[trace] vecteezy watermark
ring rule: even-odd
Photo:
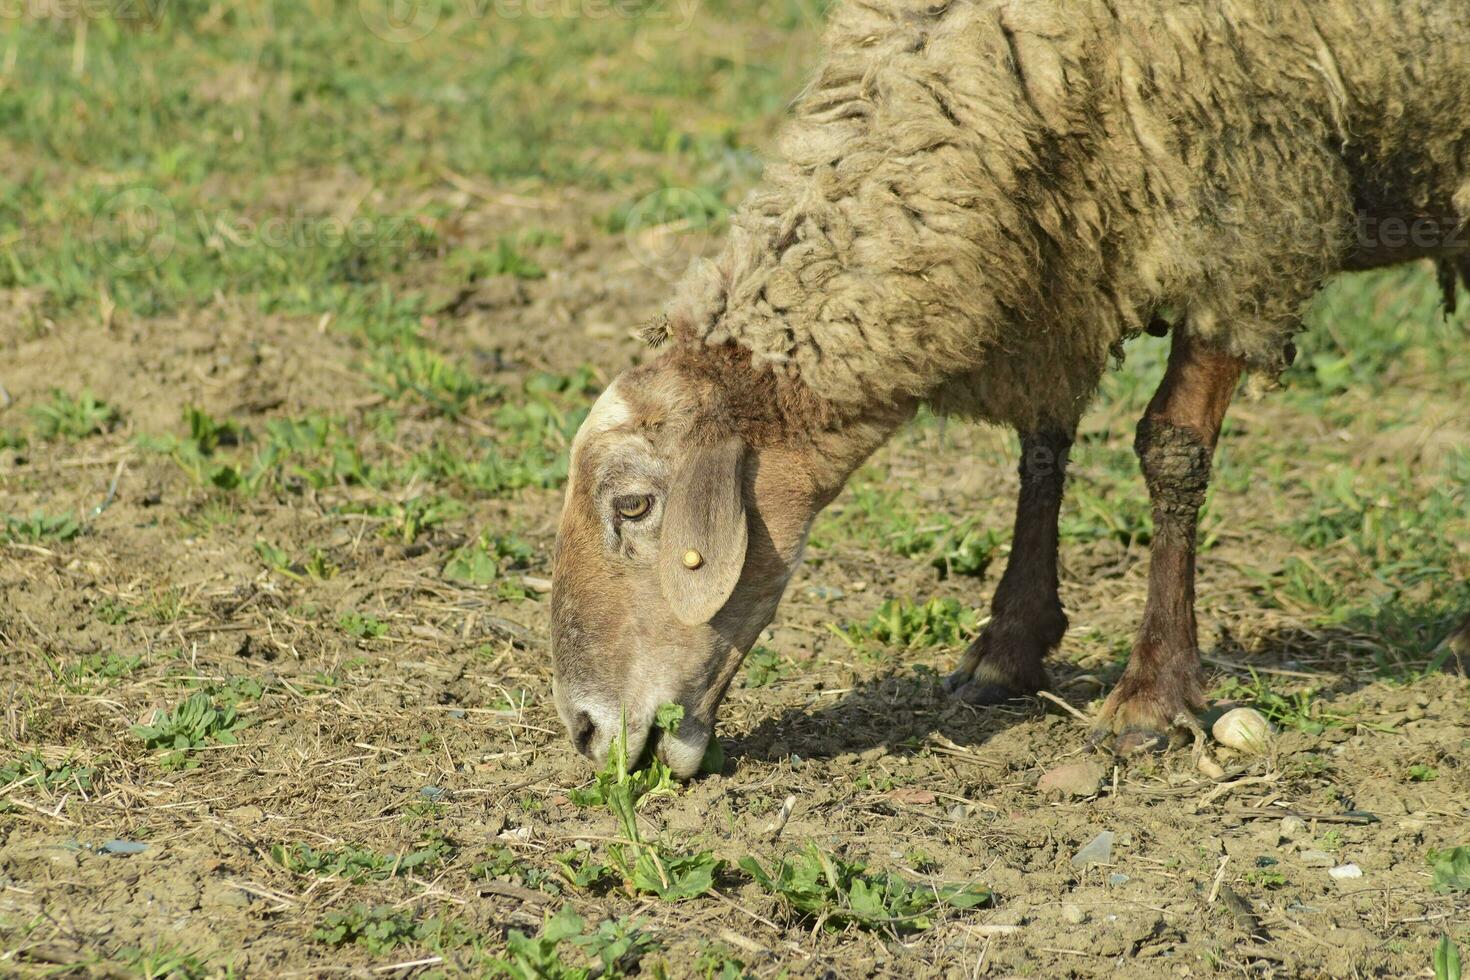
[[[642,198],[630,207],[623,219],[622,228],[625,244],[638,263],[668,281],[673,281],[682,275],[693,261],[705,256],[710,247],[714,229],[724,210],[722,203],[710,193],[684,188],[671,187],[659,190]]]
[[[192,216],[193,229],[209,250],[222,253],[231,249],[298,250],[348,248],[354,250],[377,248],[410,250],[414,246],[419,227],[413,219],[399,217],[335,216],[317,216],[294,211],[257,218],[234,214],[197,211]]]
[[[438,0],[358,0],[359,15],[366,26],[376,36],[391,43],[406,44],[420,40],[430,34],[438,25],[443,9],[447,4]]]
[[[359,15],[372,34],[392,43],[407,44],[424,39],[445,21],[522,20],[623,19],[672,20],[676,30],[683,31],[691,25],[701,0],[358,0]]]
[[[102,257],[120,273],[131,274],[158,267],[174,252],[178,227],[176,213],[171,202],[156,190],[138,187],[125,190],[109,198],[94,214],[91,229],[92,241]]]
[[[0,0],[0,21],[55,22],[75,23],[81,21],[109,21],[126,24],[138,29],[151,30],[158,27],[165,14],[169,0]]]
[[[1431,216],[1376,216],[1359,212],[1357,231],[1357,245],[1361,250],[1376,253],[1409,250],[1422,253],[1455,252],[1470,249],[1470,223]]]

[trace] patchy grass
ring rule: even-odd
[[[1232,407],[1200,540],[1201,637],[1215,695],[1255,705],[1283,730],[1265,757],[1219,756],[1228,780],[1206,781],[1180,752],[1123,767],[1094,799],[1060,802],[1035,791],[1041,772],[1077,759],[1082,729],[1060,713],[952,704],[937,683],[981,624],[1009,545],[1018,445],[1012,435],[922,416],[875,457],[813,529],[806,566],[733,687],[720,721],[721,775],[678,786],[655,767],[590,773],[566,743],[551,692],[545,587],[571,438],[612,374],[649,354],[633,336],[667,297],[668,279],[715,245],[814,54],[824,5],[782,0],[605,10],[424,3],[393,25],[377,3],[313,0],[300,4],[28,5],[0,25],[0,96],[8,167],[0,182],[0,647],[6,670],[1,721],[0,973],[165,976],[368,974],[709,977],[840,975],[1147,973],[1155,964],[1204,971],[1410,976],[1470,940],[1454,860],[1470,778],[1459,724],[1467,692],[1442,641],[1470,608],[1470,373],[1463,319],[1443,319],[1432,276],[1419,267],[1342,280],[1317,303],[1284,390]],[[1053,692],[1088,712],[1120,672],[1142,609],[1151,526],[1131,433],[1163,370],[1166,344],[1140,338],[1105,388],[1077,443],[1062,523],[1063,594],[1073,626],[1050,666]],[[1216,883],[1219,839],[1231,850],[1226,881],[1265,922],[1298,921],[1263,949],[1202,900]],[[1290,808],[1320,822],[1294,848],[1264,844],[1262,808]],[[1364,868],[1360,893],[1294,861],[1303,844]],[[1117,834],[1110,868],[1074,869],[1069,857],[1105,828]],[[149,842],[144,853],[103,853],[108,839]]]

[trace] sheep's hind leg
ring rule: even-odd
[[[1031,695],[1048,684],[1042,659],[1059,644],[1069,625],[1059,598],[1057,567],[1058,534],[1057,525],[1073,431],[1051,431],[1022,436],[1021,481],[1010,559],[993,598],[991,620],[971,645],[944,686],[958,698],[972,704],[997,704]]]
[[[1146,607],[1128,665],[1100,712],[1098,736],[1115,733],[1114,751],[1123,755],[1166,743],[1173,728],[1186,728],[1195,733],[1197,746],[1203,737],[1194,713],[1204,707],[1197,639],[1194,580],[1198,516],[1208,488],[1212,457],[1223,420],[1244,366],[1240,360],[1211,349],[1178,331],[1174,339],[1166,374],[1137,430],[1136,449],[1151,497],[1154,526]]]

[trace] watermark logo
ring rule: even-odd
[[[427,37],[438,26],[442,5],[440,0],[358,0],[359,15],[370,31],[384,41],[397,44],[409,44]]]
[[[692,262],[706,255],[710,247],[716,224],[725,211],[723,205],[712,193],[671,186],[643,197],[629,208],[623,221],[623,232],[625,244],[638,263],[670,282],[681,276]]]
[[[114,195],[94,214],[91,231],[93,240],[106,261],[121,273],[130,274],[156,268],[169,258],[175,248],[177,229],[177,216],[171,202],[157,191],[147,188],[132,188]]]
[[[136,29],[150,31],[157,28],[164,17],[169,0],[0,0],[0,21],[15,21],[71,23],[96,21],[126,24]]]

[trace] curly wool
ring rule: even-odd
[[[1361,218],[1431,216],[1462,232],[1470,217],[1470,16],[1443,0],[1015,0],[998,3],[874,0],[848,3],[832,15],[825,63],[798,102],[765,179],[740,208],[720,258],[690,270],[669,309],[670,330],[679,344],[737,344],[839,408],[918,397],[944,411],[1034,430],[1075,424],[1123,341],[1161,320],[1223,348],[1271,377],[1284,369],[1307,302],[1333,273],[1415,256],[1375,254],[1358,240]]]

